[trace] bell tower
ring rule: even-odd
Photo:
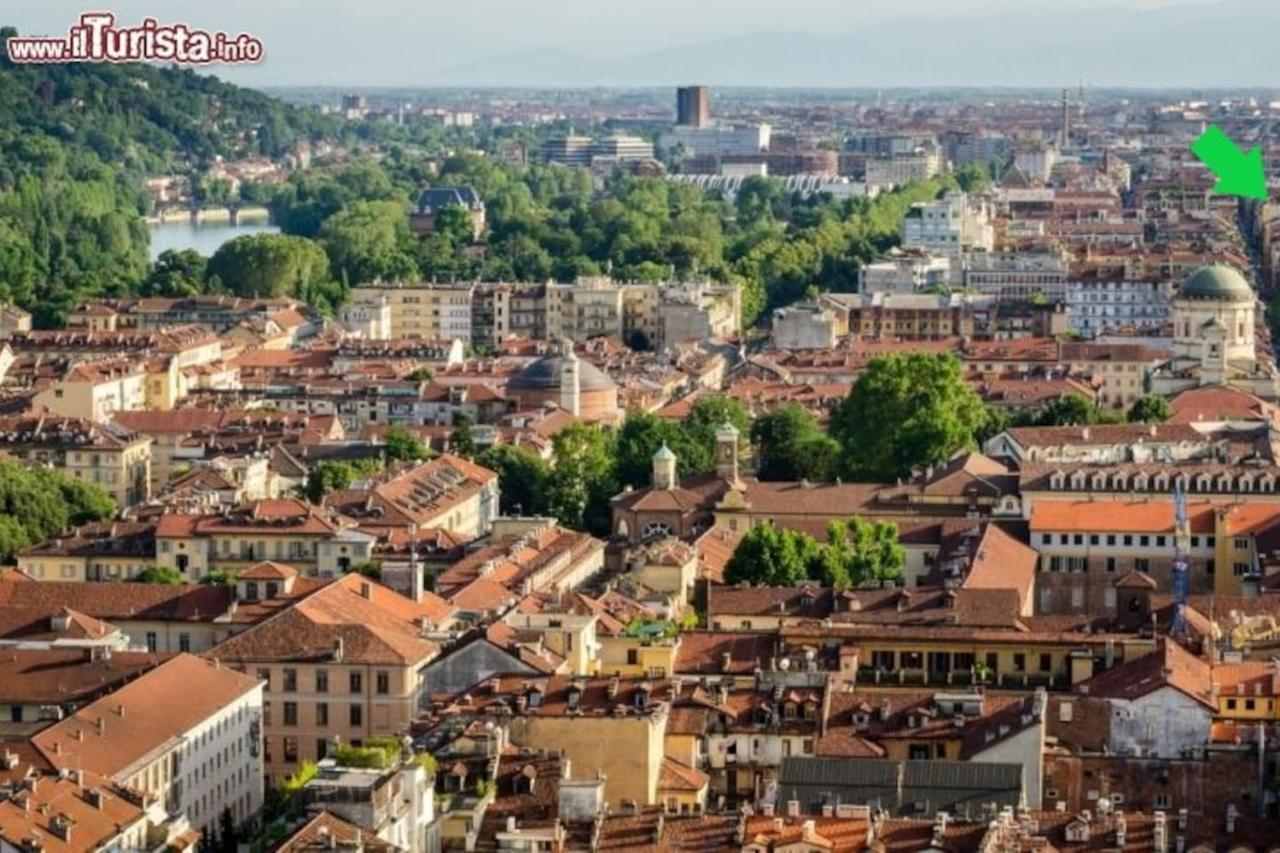
[[[739,480],[739,431],[731,424],[727,422],[716,430],[714,455],[716,476],[732,484],[737,484]]]
[[[652,458],[652,487],[656,490],[669,490],[676,487],[676,481],[677,459],[675,455],[664,443]]]

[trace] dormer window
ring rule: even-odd
[[[634,694],[633,703],[637,711],[646,711],[649,704],[649,695],[647,690],[642,687]]]
[[[259,594],[258,584],[255,582],[248,582],[245,587],[246,595],[246,600],[253,601],[258,600]]]
[[[528,706],[530,708],[539,708],[541,701],[541,691],[533,688],[528,691],[526,695]]]
[[[567,706],[572,709],[578,708],[580,704],[581,694],[581,690],[576,687],[571,687],[567,692],[566,696]]]

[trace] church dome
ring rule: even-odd
[[[562,368],[565,358],[561,355],[551,355],[533,362],[509,380],[507,384],[508,389],[519,390],[542,390],[559,389],[561,382]],[[586,361],[578,360],[579,386],[582,392],[616,389],[614,382],[596,366]]]
[[[1201,267],[1191,274],[1180,286],[1177,295],[1178,299],[1227,302],[1251,302],[1257,299],[1252,288],[1242,274],[1233,266],[1225,264],[1212,264]]]

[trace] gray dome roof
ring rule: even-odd
[[[1211,264],[1199,268],[1188,277],[1179,288],[1176,298],[1211,301],[1242,302],[1253,302],[1256,297],[1252,288],[1240,272],[1233,266],[1225,264]]]
[[[560,385],[561,369],[565,358],[560,355],[552,355],[533,362],[507,382],[508,389],[528,390],[558,389]],[[617,386],[609,377],[593,364],[579,359],[580,390],[584,392],[613,389]]]

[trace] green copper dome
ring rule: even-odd
[[[1177,298],[1182,299],[1240,302],[1253,301],[1256,297],[1249,283],[1235,267],[1225,264],[1212,264],[1201,267],[1194,272],[1183,282],[1178,291]]]

